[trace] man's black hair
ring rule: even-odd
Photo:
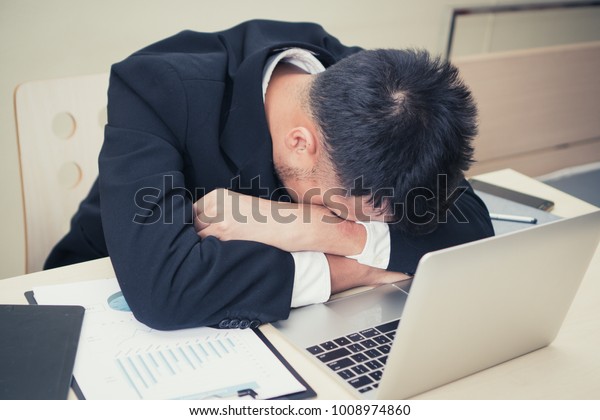
[[[324,137],[325,145],[341,183],[353,195],[369,195],[373,204],[394,212],[398,228],[410,233],[425,233],[435,229],[439,215],[452,204],[446,200],[472,162],[473,150],[471,142],[477,131],[476,106],[468,89],[460,79],[456,67],[439,58],[433,58],[424,50],[365,50],[344,59],[317,76],[312,84],[309,95],[309,107]],[[441,192],[439,197],[431,198],[438,190],[439,175],[446,176],[448,192]],[[356,189],[357,181],[362,188]],[[418,191],[430,193],[421,195]]]

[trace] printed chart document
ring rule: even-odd
[[[137,321],[132,314],[120,290],[117,280],[113,278],[60,285],[37,287],[33,291],[38,304],[80,305],[86,308],[73,375],[86,399],[232,399],[247,396],[264,399],[303,392],[307,389],[283,364],[254,331],[234,329],[228,330],[203,327],[166,332],[154,330]]]

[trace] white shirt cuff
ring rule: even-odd
[[[302,252],[292,252],[295,264],[295,272],[291,303],[291,307],[298,307],[327,301],[331,293],[331,286],[329,265],[325,254],[318,252],[304,251]]]
[[[366,228],[367,238],[363,251],[359,254],[347,257],[357,260],[359,263],[381,269],[387,269],[389,262],[391,250],[391,244],[388,224],[381,222],[372,222],[366,223],[358,221],[356,222],[362,225]]]

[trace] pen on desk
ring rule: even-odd
[[[533,217],[526,216],[510,215],[502,214],[490,213],[490,218],[493,220],[505,221],[525,223],[535,224],[537,223],[537,219]]]

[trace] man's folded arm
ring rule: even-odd
[[[292,307],[327,301],[331,293],[335,293],[359,286],[383,284],[402,280],[409,277],[403,274],[384,270],[388,267],[390,255],[390,237],[388,224],[380,222],[363,223],[357,222],[363,225],[366,232],[366,239],[362,252],[348,257],[311,251],[299,252],[291,252],[295,259],[296,271],[292,301]]]
[[[452,246],[484,238],[494,234],[487,208],[483,202],[474,192],[466,180],[460,184],[464,191],[440,220],[436,230],[431,233],[423,235],[411,235],[383,222],[375,221],[368,223],[357,222],[365,227],[367,235],[362,253],[346,257],[330,254],[326,255],[329,265],[329,276],[331,284],[331,292],[335,293],[352,287],[370,284],[382,284],[403,279],[414,273],[421,257],[427,253]],[[314,275],[312,281],[324,283],[324,279]],[[336,224],[322,227],[336,228]],[[302,280],[309,283],[309,277]]]

